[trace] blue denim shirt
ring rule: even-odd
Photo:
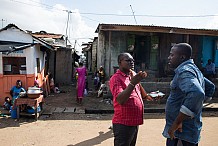
[[[175,137],[179,139],[187,141],[195,144],[199,142],[200,138],[200,134],[202,127],[202,118],[201,114],[202,114],[203,103],[205,99],[205,93],[207,93],[208,97],[213,95],[215,88],[214,84],[205,78],[201,72],[194,63],[192,59],[189,59],[178,66],[175,70],[175,75],[171,83],[170,87],[171,89],[170,94],[167,100],[165,112],[166,112],[166,124],[163,133],[162,133],[164,137],[169,138],[168,131],[171,126],[178,115],[180,111],[181,112],[189,116],[190,116],[190,118],[183,121],[183,123],[182,132],[176,131],[175,133]],[[205,92],[205,84],[209,86],[206,87],[207,91]]]

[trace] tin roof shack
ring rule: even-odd
[[[58,34],[48,33],[44,31],[40,31],[40,32],[33,33],[32,35],[36,37],[44,40],[55,47],[56,51],[52,52],[49,57],[49,72],[53,75],[55,83],[64,84],[70,84],[72,80],[72,73],[74,59],[72,56],[73,52],[74,54],[74,49],[69,45],[66,46],[66,43],[64,35],[60,34]]]
[[[202,60],[204,61],[211,57],[215,62],[218,68],[218,51],[217,47],[218,35],[218,30],[194,29],[171,27],[156,26],[134,25],[108,24],[99,24],[96,31],[98,34],[97,61],[97,65],[98,69],[101,65],[103,65],[108,76],[112,75],[118,67],[117,58],[118,54],[122,52],[128,52],[134,56],[135,62],[135,66],[136,70],[147,70],[149,74],[149,81],[157,81],[159,78],[166,77],[174,72],[168,70],[167,59],[171,48],[175,43],[186,42],[190,44],[193,48],[193,58],[196,64],[202,69]]]
[[[54,50],[54,47],[46,42],[35,37],[25,31],[22,30],[13,24],[10,24],[4,28],[0,30],[0,104],[3,104],[5,96],[10,96],[9,92],[11,88],[15,85],[17,79],[21,79],[23,86],[26,90],[29,86],[33,86],[35,79],[38,79],[40,87],[44,87],[43,80],[45,76],[46,72],[45,73],[46,65],[46,57],[50,52]]]
[[[97,52],[98,38],[96,37],[94,37],[93,42],[83,43],[82,46],[86,46],[82,48],[82,51],[84,55],[86,58],[86,65],[88,69],[89,72],[95,73],[97,70]]]

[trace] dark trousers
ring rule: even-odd
[[[136,141],[138,132],[138,126],[128,126],[120,124],[113,124],[114,141],[114,146],[134,146],[136,145]]]
[[[178,143],[179,139],[174,139],[172,140],[168,138],[167,137],[166,146],[177,146]],[[182,140],[181,141],[182,144],[179,144],[178,146],[198,146],[198,144],[195,144]]]

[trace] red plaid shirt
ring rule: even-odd
[[[116,99],[119,93],[126,89],[127,86],[129,85],[131,78],[129,75],[127,75],[119,70],[117,70],[117,72],[111,77],[110,82],[110,89],[113,96],[114,115],[112,121],[112,123],[122,124],[124,125],[131,126],[135,126],[143,124],[143,118],[144,108],[143,101],[141,97],[141,94],[139,84],[136,85],[131,94],[128,100],[122,105],[117,102]]]

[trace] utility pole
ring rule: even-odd
[[[135,22],[137,24],[136,18],[135,17],[134,12],[131,5],[130,6],[130,7],[132,11]]]
[[[66,34],[65,38],[66,40],[66,46],[67,48],[67,43],[68,37],[67,33],[68,29],[68,26],[70,13],[72,13],[72,12],[68,10],[63,10],[66,11],[68,14],[67,21]]]
[[[2,23],[2,29],[3,27],[3,22],[7,20],[1,19]]]

